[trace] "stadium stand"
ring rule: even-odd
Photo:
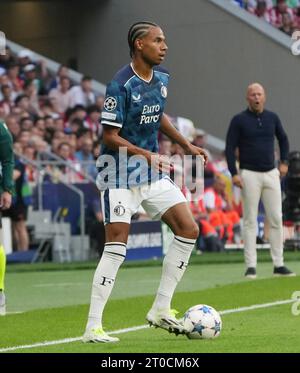
[[[299,0],[228,0],[233,4],[238,6],[265,21],[275,27],[279,30],[291,36],[295,30],[299,29],[300,25],[300,4]]]

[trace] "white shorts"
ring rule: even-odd
[[[157,220],[170,208],[180,203],[187,202],[185,197],[181,191],[173,182],[170,178],[166,177],[149,185],[147,184],[129,189],[106,189],[105,191],[101,191],[101,202],[104,220],[105,224],[117,222],[121,222],[130,224],[132,215],[136,213],[141,204],[146,212],[152,219]]]

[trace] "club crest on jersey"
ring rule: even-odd
[[[104,106],[105,110],[109,111],[113,111],[116,108],[117,104],[117,100],[113,97],[110,96],[109,98],[108,96],[104,102]]]
[[[123,216],[125,213],[125,207],[121,205],[119,205],[115,207],[114,210],[115,215],[119,216]]]
[[[167,87],[163,85],[161,88],[161,94],[163,98],[166,98],[167,96]]]

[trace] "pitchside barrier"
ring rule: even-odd
[[[132,222],[130,232],[128,239],[127,248],[126,260],[136,260],[153,259],[157,259],[163,256],[163,245],[161,223],[158,221],[142,221],[140,222]]]

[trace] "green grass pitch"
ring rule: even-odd
[[[272,305],[275,301],[290,300],[294,291],[300,291],[300,276],[289,278],[273,278],[271,262],[259,262],[257,280],[247,280],[243,278],[244,266],[241,260],[219,262],[217,258],[204,265],[205,259],[197,259],[189,267],[174,297],[173,305],[182,315],[190,306],[201,303],[208,304],[220,311],[236,309],[240,311],[222,314],[223,327],[220,337],[213,340],[189,340],[184,336],[177,337],[163,330],[146,327],[145,316],[152,303],[158,284],[161,270],[160,266],[129,266],[120,270],[113,293],[104,314],[104,325],[107,331],[122,330],[118,335],[120,342],[113,344],[83,344],[80,340],[64,343],[59,343],[66,338],[79,338],[83,333],[87,315],[93,269],[89,268],[57,270],[47,266],[45,271],[41,268],[37,271],[12,269],[8,269],[6,290],[8,303],[8,315],[0,318],[0,352],[26,352],[119,353],[153,353],[157,352],[178,353],[233,352],[300,352],[300,316],[293,315],[291,311],[292,303]],[[299,253],[290,254],[288,266],[300,274]],[[261,308],[241,310],[240,307],[269,304]],[[137,326],[141,329],[128,331],[123,329]],[[53,345],[41,345],[52,341]],[[16,347],[13,351],[5,349]],[[37,343],[38,347],[31,347]],[[25,344],[31,348],[24,348]]]

